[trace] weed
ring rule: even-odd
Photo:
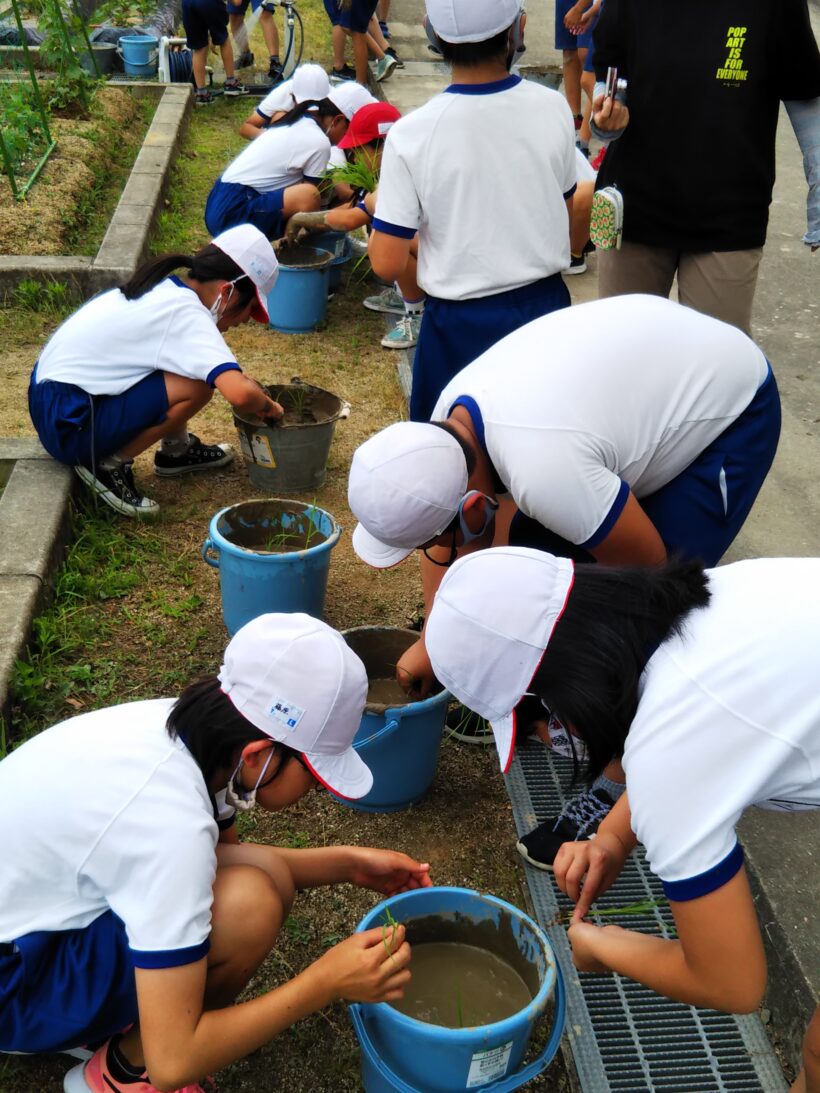
[[[19,282],[11,292],[12,304],[28,311],[39,312],[57,318],[65,317],[74,307],[69,285],[64,282],[52,279],[43,282],[25,279]]]
[[[597,917],[614,917],[643,915],[657,908],[668,906],[667,900],[663,899],[651,898],[616,907],[593,908],[590,913]],[[546,925],[548,926],[563,925],[571,922],[574,911],[571,909],[557,913]]]
[[[388,942],[387,930],[390,929],[390,942],[392,943],[395,936],[395,931],[399,924],[393,915],[389,907],[386,907],[384,911],[384,921],[382,924],[382,941],[385,951],[390,959],[394,966],[397,966],[392,950]]]
[[[291,937],[297,942],[305,945],[313,940],[313,932],[309,926],[297,917],[291,914],[285,921],[284,926]]]

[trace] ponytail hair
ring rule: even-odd
[[[306,100],[296,105],[269,127],[274,128],[290,126],[309,114],[312,118],[321,117],[334,117],[343,113],[329,97],[319,100]]]
[[[626,738],[638,707],[638,687],[647,662],[661,642],[680,632],[690,612],[707,605],[711,595],[701,562],[673,559],[658,568],[625,568],[586,564],[576,566],[573,587],[530,688],[567,727],[571,727],[586,742],[589,758],[586,776],[595,778],[611,760],[622,757]]]
[[[127,300],[139,299],[154,288],[175,270],[186,269],[195,280],[202,282],[221,280],[234,282],[239,304],[246,304],[254,295],[254,286],[243,270],[227,254],[211,243],[202,248],[192,256],[178,253],[162,255],[148,261],[138,268],[129,280],[120,286],[120,290]]]

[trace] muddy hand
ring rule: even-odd
[[[326,978],[333,998],[354,1002],[370,1002],[391,1001],[402,997],[405,985],[410,981],[410,972],[407,966],[410,960],[410,947],[405,938],[405,929],[403,925],[379,927],[354,935],[333,947],[315,963],[315,967]]]
[[[425,698],[429,693],[432,687],[434,679],[433,669],[426,651],[423,638],[419,638],[416,642],[405,651],[396,664],[396,680],[409,697],[416,700]]]
[[[287,245],[293,245],[301,241],[309,231],[322,231],[326,226],[325,213],[320,211],[313,212],[298,212],[293,214],[288,221],[285,238]]]

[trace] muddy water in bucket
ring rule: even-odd
[[[252,485],[261,491],[280,494],[319,489],[325,483],[327,462],[336,422],[345,407],[343,400],[331,392],[309,384],[293,381],[289,384],[274,384],[264,387],[266,393],[283,407],[285,414],[279,422],[273,423],[234,414],[234,419],[246,468]]]

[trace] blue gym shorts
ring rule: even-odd
[[[780,434],[781,420],[780,398],[773,372],[770,366],[767,376],[747,408],[681,473],[653,494],[639,499],[641,506],[656,528],[669,554],[677,553],[685,558],[701,560],[707,568],[716,566],[739,532],[749,514],[774,459]],[[534,547],[579,561],[595,561],[589,549],[604,539],[620,515],[628,495],[628,487],[624,482],[619,497],[605,522],[590,542],[577,546],[559,537],[520,512],[516,513],[510,528],[510,545]]]
[[[72,466],[80,464],[89,467],[97,460],[118,451],[146,428],[159,424],[166,419],[169,404],[163,372],[153,371],[120,395],[91,395],[76,385],[55,381],[36,382],[36,366],[28,391],[30,415],[41,442],[50,455],[60,462]]]
[[[222,46],[228,39],[228,13],[225,0],[182,0],[182,19],[188,46],[192,51],[209,47],[209,37],[215,46]]]
[[[410,420],[428,422],[441,392],[456,373],[508,334],[538,317],[569,306],[570,296],[561,275],[556,274],[519,288],[488,296],[464,300],[450,300],[427,296],[414,357],[410,409]]]
[[[123,923],[109,910],[84,928],[57,932],[39,931],[0,946],[0,1052],[42,1053],[74,1048],[106,1039],[135,1022],[138,1016],[134,969]]]
[[[339,0],[324,0],[324,6],[331,23],[335,26],[339,26],[348,31],[358,33],[366,33],[370,20],[375,12],[378,0],[352,0],[349,8],[344,9],[340,7]]]
[[[579,35],[572,34],[564,25],[563,21],[565,16],[574,5],[575,0],[556,0],[555,7],[555,50],[576,50],[580,48],[588,49],[593,45],[592,37],[597,18],[585,32]]]
[[[234,183],[226,183],[218,178],[209,194],[205,209],[205,222],[209,233],[214,236],[232,226],[243,223],[252,223],[269,239],[279,239],[283,232],[282,210],[284,198],[284,189],[261,193],[250,186]]]

